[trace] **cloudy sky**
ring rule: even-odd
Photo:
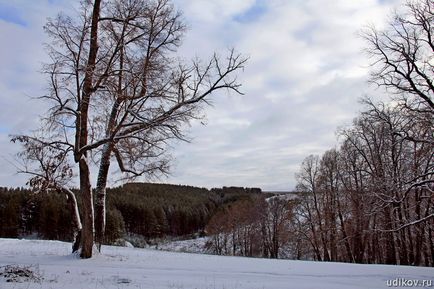
[[[368,60],[362,51],[364,43],[356,34],[364,25],[373,24],[380,28],[384,26],[392,10],[401,7],[403,0],[174,0],[176,7],[183,11],[189,29],[179,54],[186,59],[196,57],[207,58],[215,51],[223,54],[233,47],[251,59],[241,77],[243,95],[220,93],[213,95],[213,106],[206,108],[206,125],[194,122],[188,131],[193,142],[175,144],[173,151],[175,159],[171,176],[160,181],[209,187],[236,185],[241,186],[256,186],[268,190],[289,190],[294,188],[296,183],[294,175],[303,159],[310,154],[320,154],[337,144],[335,131],[337,127],[349,125],[360,109],[358,99],[364,95],[380,93],[367,86]],[[42,28],[47,18],[61,11],[72,11],[73,0],[0,0],[0,34],[2,41],[0,48],[0,186],[19,186],[25,184],[25,176],[16,174],[13,164],[13,155],[19,147],[10,143],[8,135],[18,133],[27,133],[36,127],[38,116],[44,114],[44,104],[32,98],[43,94],[46,85],[39,71],[42,63],[46,58],[43,47],[46,38]]]

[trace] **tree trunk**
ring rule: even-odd
[[[344,243],[346,251],[347,259],[348,261],[353,263],[355,262],[354,255],[353,255],[349,241],[349,238],[345,228],[345,225],[341,211],[339,210],[338,215],[340,222],[341,227],[341,231],[343,236]]]
[[[434,266],[434,243],[433,232],[431,228],[431,226],[429,226],[428,229],[428,237],[429,245],[427,245],[430,249],[430,260],[431,266]]]
[[[393,265],[397,264],[396,253],[395,241],[395,237],[393,232],[388,232],[384,233],[385,237],[384,236],[385,242],[385,264]],[[393,228],[391,214],[391,210],[389,206],[384,209],[384,214],[386,230],[394,229]]]
[[[69,204],[72,216],[72,223],[74,239],[73,243],[72,250],[73,253],[79,250],[81,239],[81,234],[82,228],[81,219],[79,214],[79,210],[75,194],[70,190],[65,188],[57,188],[57,191],[66,195],[68,199],[68,204]]]
[[[80,173],[80,190],[82,194],[83,221],[83,228],[81,236],[81,245],[82,249],[81,254],[81,258],[88,258],[92,257],[92,252],[94,241],[94,223],[93,200],[93,196],[90,181],[90,173],[86,158],[82,158],[79,163]]]
[[[95,240],[99,251],[101,252],[101,247],[104,240],[106,221],[106,192],[107,180],[110,164],[110,157],[114,147],[114,142],[108,142],[103,147],[99,169],[96,188],[95,219]],[[118,96],[112,108],[109,121],[106,130],[106,137],[110,137],[114,129],[119,108],[123,100],[122,89],[123,53],[120,54],[120,62],[118,84]],[[121,48],[121,52],[123,52],[123,48]]]
[[[93,92],[93,79],[98,48],[98,25],[101,0],[95,0],[93,8],[91,29],[89,54],[86,67],[85,77],[83,83],[83,91],[82,100],[79,105],[79,117],[76,125],[77,133],[76,140],[78,143],[78,147],[76,147],[75,160],[79,162],[80,188],[82,196],[83,222],[83,226],[81,242],[82,249],[81,254],[81,258],[88,258],[92,257],[92,252],[94,240],[94,215],[93,198],[90,180],[90,172],[87,160],[87,153],[79,151],[88,144],[88,112],[91,95]]]
[[[95,241],[97,245],[99,251],[101,252],[101,246],[104,240],[106,220],[106,209],[106,190],[108,173],[110,165],[110,157],[112,149],[112,143],[106,143],[103,148],[99,170],[97,180],[96,190],[95,192],[96,196],[95,203]]]

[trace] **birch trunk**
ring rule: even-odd
[[[81,239],[81,235],[82,227],[81,218],[80,218],[78,205],[75,194],[70,190],[66,188],[57,188],[58,192],[66,195],[68,199],[68,203],[70,206],[72,217],[72,225],[74,241],[73,242],[72,251],[73,253],[79,250]]]
[[[101,246],[104,240],[106,220],[106,190],[108,173],[110,165],[110,157],[113,147],[112,143],[108,143],[104,145],[97,180],[96,190],[95,192],[96,196],[95,203],[95,241],[97,245],[98,250],[101,251]]]

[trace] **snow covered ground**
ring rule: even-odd
[[[168,252],[155,250],[104,246],[102,254],[87,260],[81,260],[70,254],[70,244],[56,241],[19,240],[13,239],[0,239],[0,266],[15,264],[20,266],[31,265],[44,279],[39,282],[6,282],[6,278],[0,276],[0,288],[10,289],[31,288],[75,289],[84,288],[96,288],[203,289],[290,289],[288,288],[301,289],[305,288],[314,289],[388,288],[386,281],[398,278],[428,280],[434,280],[434,268],[400,266],[368,265],[261,259]],[[434,288],[425,286],[420,288]]]
[[[208,240],[208,237],[202,237],[200,238],[183,240],[173,241],[162,242],[157,245],[152,247],[159,250],[161,250],[174,252],[193,253],[198,253],[196,254],[206,253],[204,254],[211,253],[206,248],[206,244]]]

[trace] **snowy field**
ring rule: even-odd
[[[398,278],[425,280],[434,280],[434,268],[400,266],[366,265],[279,260],[217,256],[169,252],[146,249],[114,247],[109,246],[103,247],[103,254],[87,260],[81,260],[70,254],[70,244],[65,242],[6,239],[0,239],[0,272],[8,265],[23,266],[32,265],[31,269],[43,278],[38,282],[6,282],[6,276],[0,277],[0,289],[38,288],[68,289],[91,288],[135,288],[158,289],[162,288],[179,289],[289,289],[289,288],[300,289],[306,288],[315,289],[388,288],[386,281]],[[421,288],[434,288],[434,287],[417,287]]]

